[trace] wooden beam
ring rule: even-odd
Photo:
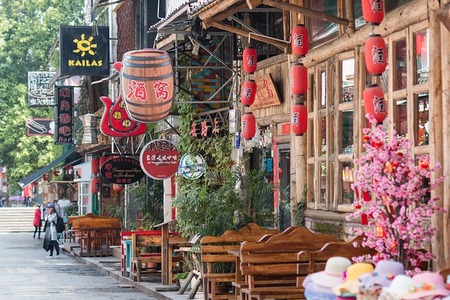
[[[262,1],[263,0],[246,0],[247,6],[251,9],[255,8],[260,5],[261,5]]]
[[[450,31],[450,4],[445,4],[447,5],[443,6],[437,11],[436,16],[439,21],[445,26],[448,31]]]
[[[205,29],[211,27],[211,22],[217,21],[221,21],[229,17],[242,10],[247,8],[247,4],[246,3],[242,3],[241,5],[229,8],[222,11],[216,14],[211,18],[205,19],[204,20],[202,16],[199,17],[203,20],[202,21],[203,26]]]
[[[315,19],[319,19],[325,21],[339,24],[347,26],[351,26],[351,22],[349,20],[342,18],[326,14],[322,12],[309,9],[296,5],[285,2],[278,1],[274,0],[262,0],[263,4],[283,10],[296,12]]]
[[[233,9],[232,6],[238,2],[240,1],[238,0],[223,0],[221,1],[215,1],[216,4],[212,7],[211,8],[202,10],[198,15],[201,20],[206,20],[214,18],[214,19],[218,20],[216,16],[223,13],[223,12],[227,12],[225,18],[230,15],[234,13],[230,8]],[[244,1],[243,6],[243,8],[247,8],[247,5]]]
[[[237,34],[248,38],[251,32],[246,30],[229,25],[225,24],[215,21],[211,21],[210,24],[213,27]],[[251,37],[252,39],[267,43],[273,45],[282,50],[285,51],[287,46],[291,44],[288,42],[283,42],[279,40],[274,40],[273,38],[265,36],[257,35],[253,35],[252,33]]]

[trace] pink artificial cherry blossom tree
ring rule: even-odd
[[[431,176],[440,165],[430,167],[429,156],[421,156],[415,159],[411,152],[412,141],[406,138],[398,138],[395,130],[390,138],[380,125],[375,127],[376,121],[368,115],[369,121],[374,125],[372,129],[364,128],[365,155],[354,162],[357,169],[352,187],[357,197],[355,205],[355,212],[347,216],[348,220],[356,218],[361,219],[362,226],[355,229],[357,234],[366,234],[363,245],[375,249],[378,253],[372,258],[374,262],[384,259],[392,259],[403,263],[406,269],[413,273],[418,272],[422,262],[435,258],[432,253],[424,249],[431,243],[437,229],[431,226],[429,219],[436,211],[446,211],[437,205],[438,198],[430,196],[433,189],[444,180],[441,176],[431,183]]]

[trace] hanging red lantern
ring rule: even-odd
[[[97,177],[93,177],[95,178],[92,178],[90,183],[91,185],[91,192],[94,194],[98,193],[100,189],[100,179]]]
[[[99,172],[99,164],[100,160],[99,157],[93,157],[91,161],[91,171],[93,175],[97,175]]]
[[[251,139],[255,136],[256,132],[256,121],[255,116],[250,112],[246,112],[242,117],[241,124],[242,136],[246,139]]]
[[[243,52],[243,67],[245,72],[249,74],[251,74],[255,72],[257,68],[257,54],[255,49],[251,47],[246,47]]]
[[[117,184],[113,184],[113,190],[117,192],[120,192],[124,190],[124,186],[122,185]]]
[[[373,84],[366,87],[363,93],[364,100],[366,113],[370,114],[377,120],[378,124],[382,124],[387,115],[386,104],[384,98],[384,93],[382,89],[377,84]]]
[[[295,135],[298,136],[302,136],[307,131],[308,115],[307,109],[305,105],[300,103],[296,103],[292,106],[291,113],[291,128]]]
[[[250,79],[245,81],[241,89],[241,95],[240,99],[243,105],[248,106],[252,105],[253,104],[255,99],[257,86],[255,81]]]
[[[363,14],[365,21],[374,25],[378,25],[383,21],[384,15],[384,0],[361,0],[361,2]]]
[[[308,32],[306,28],[303,24],[299,24],[293,28],[291,34],[291,46],[292,54],[303,57],[304,56],[308,53],[309,49],[309,39]]]
[[[99,157],[99,167],[100,169],[103,165],[108,159],[108,157],[103,155]]]
[[[387,62],[387,56],[386,45],[384,39],[378,34],[371,34],[367,40],[365,44],[365,59],[366,67],[368,72],[374,75],[381,75],[385,71]]]
[[[292,66],[291,65],[290,74],[290,78],[291,90],[293,94],[298,95],[303,95],[307,93],[307,85],[308,87],[307,80],[308,77],[307,72],[307,68],[301,63],[297,63]]]

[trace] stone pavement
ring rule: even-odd
[[[124,286],[129,285],[155,298],[163,300],[188,300],[189,291],[186,291],[183,295],[179,295],[177,290],[173,291],[164,291],[167,289],[174,290],[176,285],[170,286],[164,286],[159,282],[135,282],[126,277],[122,277],[120,268],[121,262],[119,258],[111,256],[105,257],[85,257],[75,256],[77,260],[79,260],[96,269],[100,272],[111,277],[119,282]],[[202,291],[198,291],[193,299],[203,299],[204,296]],[[67,252],[67,250],[63,246],[62,249]],[[69,254],[73,255],[75,254],[71,253]]]

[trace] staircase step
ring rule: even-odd
[[[34,232],[34,228],[33,223],[36,207],[0,207],[0,232]]]

